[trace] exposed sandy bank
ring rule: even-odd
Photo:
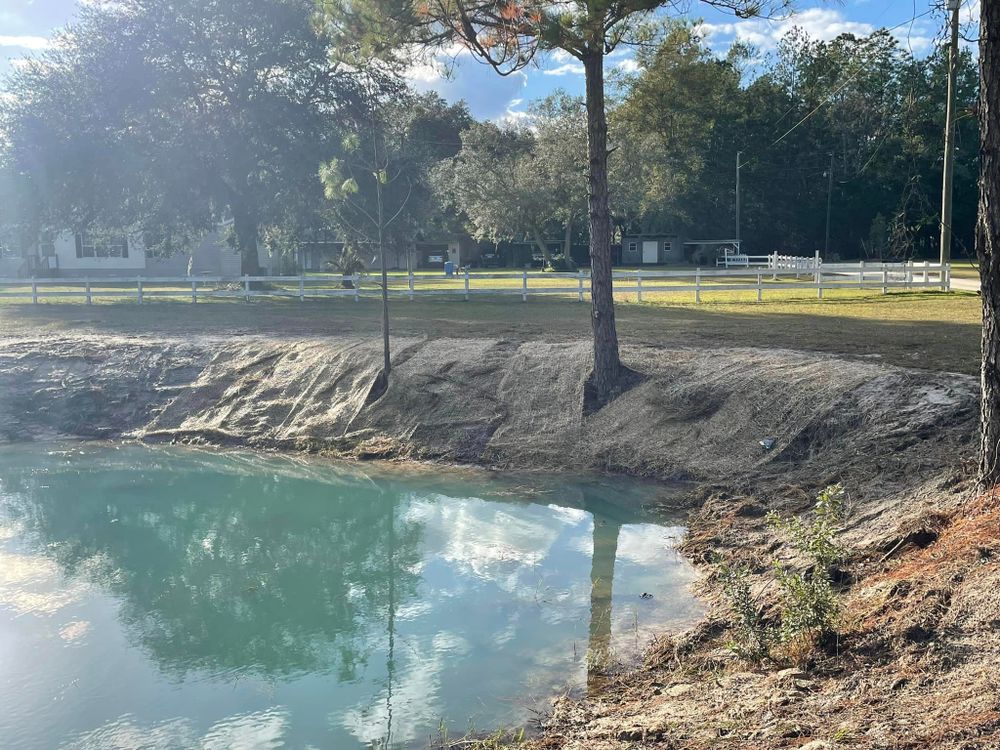
[[[911,480],[938,469],[941,456],[970,435],[975,420],[976,386],[971,378],[783,350],[625,348],[624,357],[648,379],[592,417],[582,417],[583,383],[589,367],[588,343],[513,342],[484,339],[396,340],[392,384],[386,396],[366,408],[363,402],[379,365],[379,351],[370,341],[241,339],[236,344],[207,339],[162,342],[137,337],[69,336],[8,338],[0,343],[0,437],[10,441],[44,436],[127,437],[323,450],[345,455],[430,458],[516,468],[598,469],[664,478],[687,478],[721,484],[819,472],[872,471]],[[766,452],[757,442],[769,436],[777,440]]]

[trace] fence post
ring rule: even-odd
[[[300,301],[304,301],[304,274],[300,274],[299,279],[299,287],[298,285],[299,299]]]
[[[762,301],[762,273],[758,270],[757,277],[757,301],[760,302]]]
[[[908,290],[912,290],[913,278],[913,260],[907,261],[906,274],[906,285]]]
[[[822,299],[823,297],[822,274],[820,253],[816,249],[814,257],[814,274],[817,287],[817,299]]]
[[[412,269],[409,269],[408,274],[408,299],[412,302],[414,298],[414,275]]]
[[[31,285],[32,295],[32,304],[37,305],[38,303],[38,299],[37,282],[33,276],[32,279]]]
[[[140,274],[137,278],[137,304],[142,305],[143,303],[143,287],[142,278]]]
[[[528,288],[528,277],[526,268],[523,272],[522,281],[522,302],[527,302]]]
[[[91,284],[89,278],[90,277],[85,277],[86,299],[86,304],[90,305],[92,302]]]
[[[583,269],[578,269],[578,302],[584,302]]]
[[[469,270],[467,266],[464,271],[464,297],[465,301],[469,301],[470,279]]]
[[[197,283],[193,278],[191,281],[191,297],[192,303],[197,303]]]
[[[888,271],[885,263],[883,261],[882,266],[882,293],[887,295],[888,291]]]
[[[922,281],[925,286],[928,282],[929,276],[929,261],[925,260],[923,263]]]
[[[245,300],[248,304],[250,301],[250,288],[249,275],[244,273],[244,286]]]
[[[951,288],[951,274],[950,263],[946,263],[943,270],[944,286],[944,291],[950,292]]]
[[[352,283],[354,290],[354,300],[356,303],[359,302],[360,280],[360,275],[355,273],[352,277]]]
[[[696,304],[700,304],[701,300],[700,291],[700,267],[697,267],[695,274],[695,298]]]
[[[770,261],[769,259],[769,264],[773,272],[772,280],[777,280],[778,260],[778,253],[776,250],[772,255]]]
[[[859,289],[865,289],[865,272],[866,264],[863,259],[859,261]]]
[[[637,302],[641,303],[643,301],[642,292],[642,282],[641,271],[639,271],[636,276],[637,288]]]

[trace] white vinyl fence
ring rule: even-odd
[[[758,268],[807,270],[814,269],[822,265],[822,261],[818,252],[813,256],[799,256],[783,255],[776,252],[769,255],[749,255],[739,252],[727,251],[716,260],[716,266],[722,268]]]
[[[825,291],[843,289],[892,290],[950,289],[950,266],[933,263],[855,263],[818,264],[808,268],[773,266],[753,268],[614,271],[614,293],[635,294],[640,303],[646,294],[694,293],[696,302],[702,302],[702,294],[716,292],[755,291],[758,302],[771,290],[813,289],[821,300]],[[234,298],[249,301],[255,298],[294,298],[300,300],[339,297],[358,299],[380,295],[379,275],[346,277],[354,287],[345,289],[340,276],[176,277],[0,279],[0,297],[38,303],[50,298],[57,301],[131,300],[140,304],[156,299],[182,299],[195,303],[203,299]],[[407,298],[444,296],[470,298],[477,295],[520,296],[525,303],[532,296],[555,295],[572,296],[582,302],[589,294],[589,272],[565,273],[523,272],[465,272],[453,276],[414,274],[390,276],[390,296]]]

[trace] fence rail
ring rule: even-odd
[[[826,290],[857,289],[903,290],[926,289],[950,290],[950,266],[933,263],[859,263],[820,264],[807,267],[710,268],[706,269],[614,271],[613,289],[616,294],[635,294],[639,302],[650,293],[694,293],[696,302],[701,303],[703,294],[715,292],[755,291],[758,302],[771,290],[814,290],[820,300]],[[281,297],[298,299],[347,297],[355,300],[380,294],[379,276],[354,276],[346,277],[333,276],[137,277],[0,279],[0,298],[21,299],[37,304],[46,299],[82,300],[91,305],[95,299],[132,299],[140,305],[152,299],[185,299],[195,303],[202,299]],[[463,296],[466,300],[479,295],[520,296],[525,303],[532,296],[554,295],[575,296],[581,303],[589,294],[589,273],[501,272],[471,273],[467,271],[451,277],[410,273],[390,276],[389,294],[394,297]]]
[[[808,270],[814,269],[822,265],[822,261],[818,252],[813,256],[801,256],[783,255],[776,252],[766,255],[749,255],[738,252],[727,252],[716,260],[716,266],[723,268],[755,268]]]

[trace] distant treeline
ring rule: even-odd
[[[183,250],[203,229],[231,219],[233,244],[243,253],[244,272],[255,273],[259,246],[292,262],[299,237],[327,229],[350,247],[370,247],[378,234],[396,253],[416,242],[467,231],[481,240],[531,242],[551,261],[553,242],[567,248],[587,241],[585,116],[581,100],[561,93],[535,103],[516,122],[475,122],[465,106],[411,91],[402,72],[340,59],[336,43],[313,24],[314,0],[242,0],[237,4],[176,0],[167,14],[156,0],[82,5],[79,19],[50,49],[14,69],[0,95],[0,242],[26,252],[47,232],[102,227],[139,231],[152,252]],[[696,24],[673,22],[661,26],[655,42],[635,51],[635,66],[618,69],[609,79],[612,209],[617,234],[675,233],[709,240],[736,235],[735,191],[737,152],[741,153],[741,236],[747,250],[811,253],[824,247],[829,181],[832,164],[830,251],[844,257],[928,257],[936,254],[947,69],[942,48],[917,59],[886,31],[819,42],[793,32],[768,56],[738,44],[721,59],[700,38]],[[960,59],[954,225],[957,257],[971,252],[977,172],[976,67],[969,53]]]

